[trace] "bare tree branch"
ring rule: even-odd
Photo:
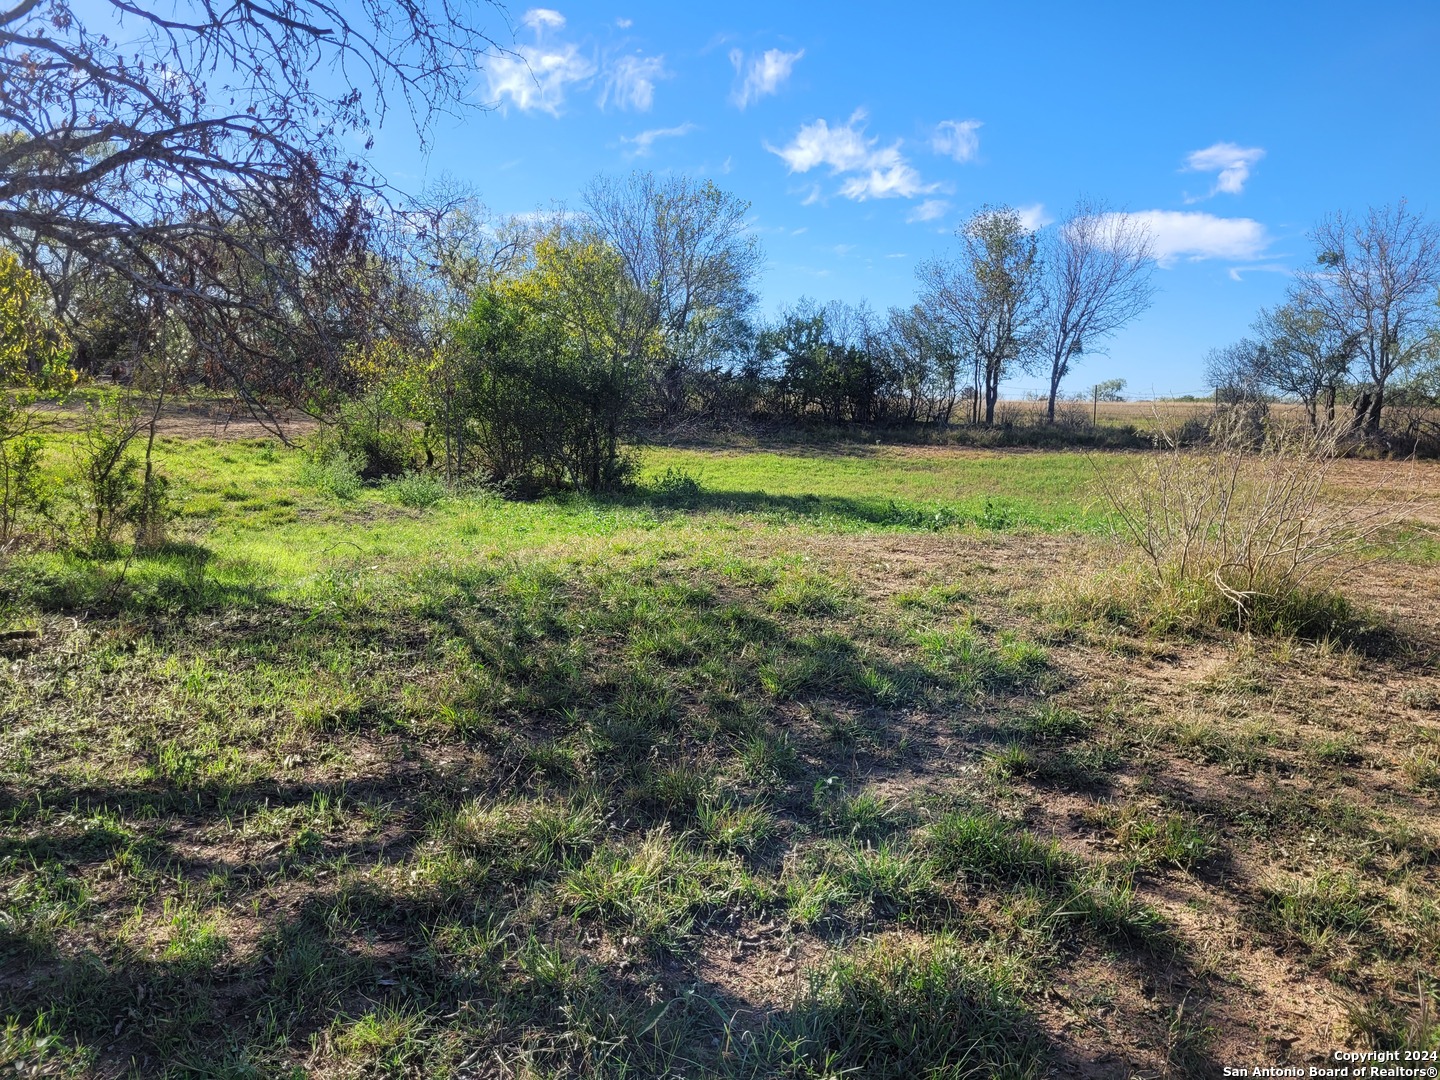
[[[84,266],[101,267],[183,320],[200,365],[254,403],[273,392],[300,393],[316,378],[295,365],[334,365],[341,344],[336,313],[357,303],[361,279],[378,265],[370,251],[378,222],[388,214],[392,189],[345,146],[353,135],[365,140],[399,100],[423,141],[436,115],[474,107],[470,94],[481,63],[498,48],[477,24],[477,16],[500,11],[490,0],[363,0],[343,4],[322,0],[162,0],[154,5],[108,0],[81,13],[67,0],[27,0],[0,13],[0,240],[55,285],[62,317],[66,290],[57,279]]]

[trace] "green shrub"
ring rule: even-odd
[[[628,280],[617,255],[597,237],[583,232],[556,231],[535,246],[535,267],[524,275],[484,288],[457,329],[459,390],[451,440],[466,446],[466,466],[476,468],[491,481],[519,491],[561,487],[597,492],[626,486],[637,464],[627,445],[635,442],[643,412],[649,362],[662,346],[654,332],[643,332],[645,297]]]
[[[3,426],[7,404],[0,400],[0,544],[10,540],[18,530],[22,516],[29,511],[41,508],[45,501],[45,489],[40,468],[42,445],[39,436],[28,434],[17,434],[7,439]]]
[[[447,493],[444,483],[433,474],[412,471],[394,479],[387,485],[387,490],[401,505],[414,509],[424,509],[434,506],[444,498]]]
[[[307,455],[300,469],[300,479],[303,484],[342,500],[352,499],[358,494],[362,483],[359,463],[348,453],[335,447],[318,448]]]
[[[416,467],[420,454],[420,443],[416,427],[392,399],[393,395],[383,386],[347,401],[341,406],[329,436],[338,448],[350,458],[361,478],[371,480],[400,476]]]
[[[651,490],[658,496],[664,499],[678,501],[693,498],[701,494],[702,486],[699,480],[686,470],[672,465],[667,467],[665,471],[649,485]]]

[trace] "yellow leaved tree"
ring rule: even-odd
[[[40,468],[41,442],[31,431],[35,403],[42,395],[62,393],[73,385],[76,377],[69,365],[70,345],[64,333],[55,323],[47,307],[45,287],[37,277],[23,267],[13,253],[0,250],[0,547],[8,546],[16,536],[21,515],[38,504],[41,498]]]
[[[663,342],[641,292],[626,277],[619,255],[599,237],[576,230],[559,230],[536,243],[528,269],[483,288],[457,332],[464,396],[462,441],[492,480],[524,487],[569,487],[593,492],[625,484],[634,467],[628,450],[637,435],[649,374],[661,354]]]

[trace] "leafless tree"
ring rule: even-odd
[[[354,4],[320,0],[170,0],[160,3],[102,0],[82,8],[66,0],[11,0],[0,12],[0,239],[25,254],[33,269],[54,275],[76,260],[115,274],[181,319],[198,354],[254,405],[264,391],[296,391],[312,377],[294,370],[296,362],[325,359],[336,310],[359,301],[369,231],[389,189],[348,147],[355,136],[366,144],[393,104],[400,104],[423,137],[436,113],[463,108],[479,63],[495,46],[473,19],[482,0],[359,0]],[[294,347],[303,332],[312,343]]]
[[[1222,398],[1229,404],[1263,402],[1266,398],[1266,384],[1264,376],[1264,346],[1253,338],[1243,338],[1226,346],[1210,350],[1205,359],[1206,380],[1217,392],[1217,400]]]
[[[956,232],[962,248],[957,258],[924,262],[917,272],[923,287],[922,303],[950,320],[972,349],[978,372],[983,378],[984,422],[992,425],[1001,378],[1013,366],[1031,356],[1040,343],[1045,299],[1041,281],[1042,265],[1037,234],[1025,227],[1018,213],[1010,207],[984,207]]]
[[[647,171],[620,178],[600,176],[584,192],[588,215],[608,244],[619,253],[630,279],[649,297],[650,318],[661,334],[667,354],[656,374],[656,392],[666,412],[673,413],[685,407],[687,379],[699,365],[728,352],[731,343],[745,338],[743,325],[755,303],[753,288],[764,256],[745,219],[750,205],[707,182],[678,175],[659,177]]]
[[[1075,360],[1087,352],[1098,352],[1100,344],[1145,310],[1153,300],[1153,248],[1145,225],[1126,215],[1115,213],[1096,201],[1081,199],[1068,217],[1049,232],[1044,247],[1045,274],[1043,281],[1045,308],[1041,354],[1049,366],[1048,423],[1054,423],[1059,386]]]
[[[1340,339],[1352,338],[1368,370],[1370,386],[1361,424],[1368,437],[1379,437],[1387,383],[1395,373],[1423,356],[1437,323],[1436,293],[1440,286],[1440,228],[1410,209],[1404,199],[1393,205],[1370,209],[1358,219],[1339,212],[1322,220],[1312,233],[1318,267],[1298,277],[1297,287],[1306,304],[1321,313]]]

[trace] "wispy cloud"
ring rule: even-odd
[[[527,11],[522,17],[522,24],[538,32],[544,29],[562,29],[566,23],[565,17],[556,10],[544,8],[534,8]]]
[[[602,109],[612,102],[617,108],[642,112],[649,111],[653,103],[656,80],[668,77],[663,57],[624,56],[611,65],[606,74],[605,84],[599,102]]]
[[[1015,207],[1015,210],[1019,217],[1022,227],[1032,232],[1052,223],[1054,219],[1053,215],[1047,214],[1043,202]]]
[[[634,136],[622,136],[620,141],[634,147],[632,156],[647,156],[651,153],[654,143],[659,139],[683,137],[696,129],[696,124],[687,122],[677,126],[643,131]]]
[[[792,173],[804,173],[818,167],[827,167],[832,175],[848,174],[838,192],[855,201],[895,197],[911,198],[938,190],[939,184],[926,184],[902,154],[900,140],[888,146],[878,146],[879,138],[867,136],[864,129],[865,113],[863,109],[854,112],[845,124],[832,127],[823,118],[804,125],[786,147],[777,148],[766,143],[766,149],[780,157]],[[806,202],[815,201],[817,192]]]
[[[615,26],[621,29],[628,29],[633,26],[633,20],[629,18],[620,17],[615,20]]]
[[[732,49],[728,55],[737,73],[738,84],[731,94],[731,102],[742,109],[764,97],[776,94],[781,86],[789,77],[796,62],[804,56],[803,48],[792,53],[777,49],[771,49],[758,56],[750,58],[747,64],[745,54],[739,49]]]
[[[1265,149],[1257,147],[1242,147],[1232,142],[1218,142],[1208,147],[1191,152],[1186,158],[1185,171],[1212,173],[1218,174],[1209,195],[1222,194],[1240,194],[1250,175],[1252,167],[1265,156]]]
[[[496,56],[487,60],[486,71],[490,98],[505,109],[507,101],[524,112],[543,111],[555,116],[560,116],[569,86],[591,79],[596,71],[594,63],[582,55],[575,44],[566,44],[548,48],[537,45],[517,45],[512,56]]]
[[[504,110],[511,104],[523,112],[540,111],[559,116],[564,106],[567,91],[573,84],[586,82],[596,74],[596,65],[573,43],[547,42],[548,32],[562,30],[567,22],[560,12],[547,8],[533,8],[526,11],[520,21],[534,32],[535,43],[517,45],[512,52],[487,59],[485,70],[490,98]]]
[[[906,217],[906,221],[910,223],[925,222],[936,220],[944,216],[950,206],[949,202],[943,199],[926,199],[913,209]]]
[[[948,156],[959,162],[964,163],[973,160],[978,153],[979,145],[978,129],[983,126],[981,121],[969,119],[964,121],[946,120],[938,124],[931,138],[931,147],[938,154]]]
[[[1217,258],[1244,262],[1263,258],[1270,239],[1263,224],[1248,218],[1227,218],[1197,211],[1148,210],[1128,213],[1122,216],[1146,228],[1157,263],[1162,267],[1172,267],[1178,260],[1197,261]]]
[[[599,107],[644,112],[653,108],[657,81],[670,77],[663,56],[625,55],[601,65],[593,58],[595,50],[583,51],[579,42],[561,40],[568,21],[559,11],[548,8],[531,8],[522,16],[521,23],[533,32],[534,42],[517,45],[510,53],[487,59],[485,71],[490,99],[506,112],[511,105],[523,112],[542,112],[558,117],[564,111],[568,94],[574,88],[587,88],[600,80]]]
[[[1265,263],[1242,266],[1230,267],[1227,274],[1232,281],[1240,282],[1244,280],[1243,275],[1253,273],[1266,273],[1293,274],[1294,268],[1287,265],[1276,263]]]

